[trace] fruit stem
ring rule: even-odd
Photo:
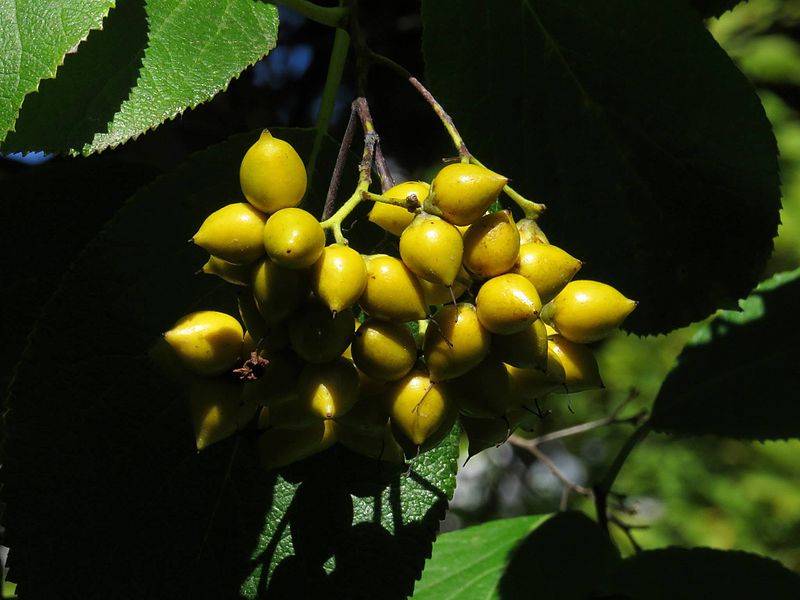
[[[350,44],[350,35],[343,29],[336,29],[325,84],[323,90],[315,127],[316,129],[312,150],[307,167],[307,176],[309,181],[313,181],[317,161],[321,148],[323,140],[328,131],[332,115],[335,107],[337,95],[348,53]]]
[[[529,219],[535,220],[547,209],[544,204],[534,202],[527,199],[509,185],[504,185],[503,192],[517,204],[523,212],[525,217]],[[470,163],[486,168],[475,156],[470,155]]]
[[[279,3],[301,14],[312,21],[331,27],[341,28],[345,25],[349,14],[349,8],[345,7],[323,7],[306,0],[280,0]]]
[[[376,202],[380,202],[405,208],[411,212],[420,208],[420,203],[415,194],[410,194],[405,198],[393,198],[380,194],[376,194],[365,190],[362,194],[362,199],[369,200]]]

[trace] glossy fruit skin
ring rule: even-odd
[[[259,453],[262,465],[266,470],[270,470],[283,467],[318,453],[332,446],[336,441],[336,433],[334,423],[329,420],[320,420],[300,429],[290,430],[275,428],[268,429],[259,437],[258,444]]]
[[[324,363],[329,362],[340,356],[351,343],[355,326],[355,320],[352,311],[348,310],[332,314],[328,308],[321,304],[314,304],[302,310],[289,321],[288,325],[289,337],[292,349],[304,360],[310,363]]]
[[[392,425],[395,430],[417,448],[425,447],[430,440],[443,426],[452,421],[457,412],[444,387],[440,384],[432,384],[427,375],[419,371],[412,371],[406,377],[394,384],[389,393],[388,400]]]
[[[426,211],[440,216],[454,225],[468,225],[480,218],[494,201],[507,182],[506,178],[483,167],[464,163],[453,163],[442,168],[432,182],[430,195],[424,205]]]
[[[237,298],[239,313],[246,331],[260,350],[265,351],[280,350],[289,347],[288,327],[285,321],[280,321],[271,324],[267,324],[259,310],[254,297],[251,291],[247,290],[239,294]],[[244,352],[245,358],[249,352]]]
[[[543,303],[548,302],[566,286],[580,269],[583,263],[560,248],[551,244],[529,243],[520,247],[518,259],[513,267],[513,272],[521,274],[534,284]]]
[[[249,264],[242,265],[229,262],[214,256],[210,256],[208,260],[201,269],[203,273],[217,276],[229,283],[249,288],[252,268]]]
[[[520,247],[519,232],[509,210],[505,210],[482,216],[470,226],[464,236],[464,253],[463,262],[467,269],[479,278],[488,278],[508,272],[514,265],[519,254]]]
[[[263,231],[263,242],[266,252],[275,263],[283,267],[293,269],[304,269],[314,264],[322,253],[325,246],[325,234],[319,222],[310,212],[297,208],[283,208],[272,214],[266,222]]]
[[[239,382],[225,378],[210,378],[201,380],[194,380],[190,388],[189,399],[189,409],[194,430],[197,450],[200,451],[217,442],[225,439],[245,427],[255,415],[257,406],[243,404],[240,399],[242,388]]]
[[[460,376],[479,364],[489,354],[491,338],[490,334],[479,321],[475,306],[467,303],[443,306],[434,316],[425,333],[423,351],[430,378],[433,382],[440,382]]]
[[[402,233],[399,243],[400,254],[403,261],[417,276],[431,282],[451,287],[460,271],[463,253],[463,240],[459,231],[451,224],[439,217],[425,213],[419,213]]]
[[[358,302],[364,311],[376,318],[389,321],[409,321],[427,318],[427,306],[422,289],[416,276],[401,260],[387,255],[374,255],[366,258],[367,276],[367,284]]]
[[[402,207],[381,202],[375,202],[368,215],[368,219],[386,231],[400,237],[405,228],[409,225],[416,214]],[[426,200],[429,194],[430,185],[420,181],[411,181],[397,184],[382,194],[390,198],[405,199],[411,194],[415,194],[420,205]]]
[[[273,213],[283,208],[293,207],[300,203],[306,191],[307,179],[305,167],[301,158],[289,143],[272,136],[269,131],[264,130],[255,144],[248,149],[241,163],[239,175],[242,192],[249,203],[265,213]]]
[[[503,362],[519,368],[524,368],[544,370],[547,368],[548,354],[548,336],[545,323],[541,319],[537,319],[531,325],[519,332],[508,335],[492,335],[492,354]]]
[[[420,278],[419,281],[424,293],[425,300],[428,305],[433,305],[448,304],[453,302],[453,297],[457,300],[463,295],[472,283],[472,279],[468,272],[462,266],[456,279],[450,287],[424,280]]]
[[[505,365],[497,359],[490,355],[474,368],[463,375],[447,382],[446,385],[460,412],[476,418],[500,418],[512,407],[519,404],[512,393],[511,380]]]
[[[565,382],[566,374],[557,355],[552,354],[552,348],[548,357],[548,369],[544,372],[538,369],[524,369],[506,365],[506,369],[508,372],[512,395],[515,399],[515,403],[521,405],[543,398],[553,392],[566,392]]]
[[[628,299],[613,287],[603,283],[589,280],[577,280],[571,282],[548,304],[543,312],[543,319],[554,327],[562,336],[571,341],[583,344],[600,340],[619,327],[636,306],[636,302]]]
[[[478,317],[486,329],[495,334],[506,335],[522,331],[529,326],[538,318],[542,305],[535,287],[525,278],[517,274],[508,273],[491,278],[484,283],[477,295],[476,302]]]
[[[290,315],[298,306],[307,294],[307,289],[301,271],[281,267],[266,257],[254,265],[251,287],[259,311],[267,324],[275,324]]]
[[[599,371],[599,366],[591,349],[581,344],[572,342],[562,336],[553,336],[548,343],[552,352],[558,357],[558,361],[564,370],[564,384],[565,390],[556,389],[555,392],[576,392],[604,387]]]
[[[367,279],[366,265],[361,254],[348,246],[341,244],[333,244],[324,248],[322,254],[312,267],[310,273],[310,286],[314,294],[333,312],[340,312],[353,306],[359,299],[366,285]]]
[[[413,367],[417,359],[417,352],[416,343],[412,334],[405,324],[395,321],[384,321],[376,319],[368,319],[356,331],[351,347],[351,352],[355,365],[368,376],[378,381],[383,382],[395,381],[405,376]]]
[[[192,238],[193,242],[217,258],[236,264],[249,264],[264,255],[263,240],[263,232],[267,217],[261,212],[246,203],[233,203],[225,206],[210,214],[205,220]]]
[[[300,375],[298,387],[298,396],[300,404],[308,404],[313,412],[321,419],[331,419],[344,414],[353,407],[358,398],[360,382],[358,372],[352,361],[340,357],[330,362],[322,364],[308,364],[303,370]]]
[[[523,218],[516,223],[520,236],[520,244],[522,245],[533,242],[547,244],[549,243],[548,239],[535,220],[527,218]]]
[[[180,318],[171,329],[164,333],[164,338],[184,365],[195,374],[205,376],[219,375],[231,369],[241,358],[244,332],[240,323],[234,317],[218,311],[197,311]]]

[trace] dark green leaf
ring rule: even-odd
[[[743,1],[744,0],[690,0],[690,4],[705,18],[713,17],[717,17],[730,10]]]
[[[722,311],[718,317],[700,330],[679,356],[678,363],[663,384],[653,408],[652,425],[655,429],[672,433],[693,434],[713,434],[761,440],[800,437],[800,407],[796,400],[800,379],[796,353],[791,350],[791,339],[787,338],[800,330],[800,269],[777,275],[758,286],[748,298],[740,302],[742,312]]]
[[[240,199],[237,164],[257,135],[239,136],[197,155],[132,198],[81,256],[45,309],[11,388],[3,480],[11,574],[24,597],[97,599],[281,597],[401,597],[411,593],[455,485],[458,430],[438,447],[414,460],[409,475],[337,448],[278,472],[265,473],[256,460],[253,435],[243,435],[196,453],[183,393],[165,380],[145,352],[178,317],[194,309],[232,307],[235,291],[209,276],[193,274],[205,260],[204,253],[186,242],[211,210]],[[320,176],[311,187],[312,200],[323,194],[337,149],[329,140],[323,150]],[[308,156],[312,131],[273,131]]]
[[[5,139],[8,131],[12,129],[25,96],[38,88],[40,80],[54,77],[66,54],[73,49],[86,37],[90,30],[101,27],[103,18],[114,4],[114,0],[54,0],[46,2],[4,2],[0,4],[0,102],[0,142]]]
[[[3,147],[3,151],[30,150],[91,153],[116,146],[209,99],[227,86],[230,80],[270,51],[275,46],[278,23],[276,6],[264,2],[249,0],[163,0],[159,2],[126,0],[111,12],[102,31],[93,32],[74,55],[68,57],[55,80],[43,83],[38,94],[26,98],[16,125],[16,133],[9,136]]]
[[[710,598],[768,598],[772,600],[793,600],[800,597],[800,576],[784,567],[776,561],[758,555],[735,551],[725,551],[703,548],[687,549],[674,547],[661,550],[647,551],[622,561],[612,577],[610,591],[616,593],[614,597],[635,600],[706,600]]]
[[[606,281],[641,303],[625,325],[636,333],[661,333],[700,319],[744,296],[755,285],[771,250],[778,223],[779,187],[776,144],[768,122],[753,88],[704,28],[695,11],[683,2],[564,0],[438,0],[423,2],[425,57],[432,91],[452,115],[471,150],[489,167],[510,177],[515,189],[550,207],[541,222],[551,240],[586,262],[580,277]]]
[[[433,553],[416,588],[414,599],[482,598],[555,600],[584,599],[601,584],[618,558],[616,551],[594,522],[581,513],[563,513],[550,517],[540,515],[497,521],[442,535],[435,543]]]

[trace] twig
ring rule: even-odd
[[[648,529],[650,527],[646,525],[637,525],[626,523],[614,515],[610,515],[608,518],[608,522],[617,526],[622,531],[637,554],[641,552],[642,548],[635,539],[632,532],[634,530]]]
[[[336,195],[337,195],[348,152],[352,144],[355,130],[356,116],[355,107],[351,107],[351,111],[347,126],[344,133],[327,194],[322,217],[323,220],[327,219],[333,214]]]

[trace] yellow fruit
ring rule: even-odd
[[[350,431],[367,436],[380,436],[387,427],[389,416],[388,409],[384,400],[389,388],[386,384],[370,377],[359,371],[359,389],[358,398],[353,408],[344,414],[336,418],[337,424]]]
[[[302,160],[292,146],[287,142],[274,137],[265,129],[259,139],[245,154],[240,167],[240,181],[242,192],[249,203],[266,213],[273,213],[282,208],[293,207],[299,204],[306,190],[307,182],[306,171]]]
[[[523,331],[537,319],[542,306],[536,289],[527,279],[520,275],[508,273],[491,278],[483,284],[476,298],[477,313],[480,320],[486,329],[495,334],[507,335]]]
[[[380,202],[375,202],[368,215],[368,219],[386,231],[400,237],[405,228],[409,225],[416,214],[402,207]],[[416,181],[400,183],[382,194],[390,198],[405,199],[411,194],[415,194],[420,205],[425,201],[429,193],[430,185],[424,182]]]
[[[519,368],[530,368],[545,370],[547,366],[548,350],[548,336],[545,323],[538,318],[534,323],[521,331],[510,335],[493,335],[491,344],[493,355],[503,362]]]
[[[266,215],[245,203],[235,203],[223,207],[209,215],[192,238],[192,242],[209,252],[211,255],[234,264],[249,264],[264,255],[263,238],[263,232],[266,221]]]
[[[461,268],[463,249],[463,238],[455,227],[439,217],[421,212],[402,233],[399,243],[399,249],[402,260],[410,270],[422,279],[450,287],[454,282]]]
[[[490,355],[477,366],[461,376],[447,382],[447,387],[460,412],[478,418],[489,418],[502,417],[511,407],[520,404],[512,393],[511,380],[505,364]]]
[[[470,286],[472,282],[470,275],[462,266],[454,282],[451,287],[435,283],[421,279],[418,280],[424,292],[425,300],[428,305],[448,304],[453,302],[454,297],[457,301]]]
[[[393,428],[409,441],[415,447],[420,448],[427,447],[434,435],[438,433],[443,426],[452,421],[456,413],[455,407],[442,384],[433,384],[427,375],[415,370],[395,384],[390,391],[388,399],[390,410],[390,416]]]
[[[404,460],[403,450],[395,439],[389,426],[384,426],[382,431],[377,435],[368,435],[341,426],[340,422],[335,423],[337,442],[352,451],[376,460],[397,464],[402,464]]]
[[[488,278],[508,272],[514,265],[519,254],[520,246],[519,233],[509,211],[505,210],[483,216],[471,225],[464,236],[464,264],[468,270],[480,278]]]
[[[256,346],[261,350],[270,351],[283,349],[289,346],[288,328],[285,321],[276,322],[268,325],[259,311],[252,293],[248,290],[239,294],[237,299],[240,315],[245,326],[246,331],[252,338]],[[250,352],[246,351],[244,357]]]
[[[277,264],[283,267],[293,269],[303,269],[311,266],[318,260],[325,246],[325,234],[318,221],[310,212],[297,208],[283,208],[271,215],[264,226],[263,233],[263,244],[269,257]]]
[[[628,299],[613,287],[603,283],[589,280],[577,280],[569,283],[547,306],[543,313],[544,320],[553,326],[562,336],[571,341],[579,343],[588,343],[602,339],[621,325],[624,320],[637,306],[637,302]]]
[[[572,342],[562,336],[553,336],[549,342],[549,346],[564,370],[564,385],[567,390],[553,390],[556,391],[577,392],[591,389],[604,388],[596,359],[591,349],[581,344]]]
[[[264,258],[255,265],[253,273],[252,288],[255,301],[259,311],[267,324],[274,324],[282,320],[294,311],[307,294],[307,290],[303,276],[300,271],[285,268],[273,263],[269,258]]]
[[[424,319],[427,315],[427,306],[420,283],[412,271],[399,259],[386,255],[374,255],[366,258],[367,276],[367,284],[358,302],[364,311],[376,318],[384,320],[405,321]]]
[[[520,241],[521,245],[533,242],[538,243],[549,244],[548,240],[546,236],[535,220],[526,218],[522,218],[516,223],[520,236]]]
[[[477,165],[461,163],[453,163],[442,168],[432,182],[430,195],[424,205],[426,212],[438,215],[454,225],[468,225],[480,218],[494,201],[507,182],[507,178]]]
[[[225,378],[210,378],[193,381],[189,395],[190,414],[195,434],[197,451],[202,450],[214,443],[225,439],[245,427],[254,416],[257,410],[256,406],[243,404],[240,399],[242,388],[239,382]]]
[[[412,334],[405,324],[395,321],[383,321],[376,319],[368,319],[357,330],[352,342],[351,349],[353,360],[356,366],[367,375],[381,382],[395,381],[405,376],[413,367],[417,359],[417,352],[416,343]]]
[[[352,311],[348,310],[333,315],[328,308],[320,304],[315,304],[301,311],[290,320],[288,325],[289,337],[293,350],[304,360],[311,363],[323,363],[331,361],[341,355],[350,344],[353,337],[355,321]]]
[[[164,333],[164,339],[172,348],[183,364],[195,374],[206,376],[219,375],[231,369],[241,359],[244,332],[240,323],[234,317],[218,311],[197,311],[184,316],[168,331]]]
[[[210,256],[208,260],[201,269],[203,273],[215,275],[227,282],[237,285],[248,287],[250,283],[252,268],[250,264],[241,265],[229,262],[214,256]]]
[[[262,465],[266,470],[270,470],[283,467],[311,456],[332,446],[336,441],[336,434],[333,422],[328,420],[313,423],[303,428],[295,430],[288,430],[277,428],[268,429],[259,437],[258,444],[259,452]]]
[[[328,363],[320,364],[308,364],[301,372],[298,385],[298,403],[308,405],[313,413],[322,419],[331,419],[343,415],[352,408],[358,399],[359,383],[358,371],[351,361],[340,357]]]
[[[261,357],[268,361],[253,374],[258,378],[243,382],[242,398],[244,402],[267,407],[274,407],[279,405],[296,401],[299,376],[304,365],[300,359],[290,352],[262,352]]]
[[[547,370],[543,371],[536,369],[524,369],[506,365],[511,385],[511,392],[515,399],[515,403],[522,404],[545,397],[548,393],[567,391],[565,384],[566,374],[559,357],[555,352],[553,346],[549,343]]]
[[[458,377],[479,364],[489,354],[491,337],[479,320],[475,306],[467,303],[443,306],[434,316],[425,333],[423,352],[431,380],[437,382]]]
[[[312,267],[310,275],[310,286],[315,295],[333,312],[340,312],[354,305],[362,294],[367,282],[367,276],[366,265],[361,254],[348,246],[341,244],[333,244],[324,248],[322,254]]]
[[[582,262],[576,259],[563,250],[551,244],[529,243],[521,246],[519,252],[519,256],[513,268],[513,272],[520,274],[533,283],[539,293],[542,302],[549,302],[572,279],[582,266]]]

